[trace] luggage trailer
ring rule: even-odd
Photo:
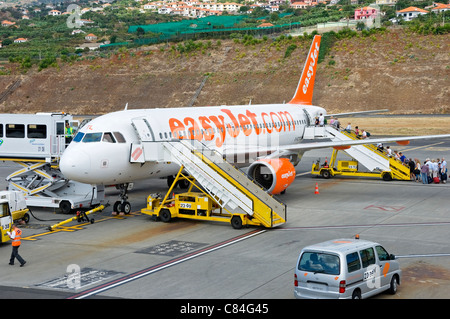
[[[28,206],[56,208],[65,213],[69,213],[74,209],[89,208],[101,204],[104,200],[104,186],[84,184],[66,179],[59,169],[59,159],[72,138],[66,138],[65,127],[67,122],[76,131],[79,125],[78,121],[74,120],[72,115],[64,113],[37,113],[35,114],[0,114],[0,160],[16,163],[20,168],[5,178],[8,183],[8,189],[22,192]]]

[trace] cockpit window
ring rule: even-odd
[[[109,132],[105,132],[103,136],[103,137],[102,141],[105,142],[111,143],[115,143],[115,140],[112,134],[112,133]]]
[[[126,141],[123,135],[119,132],[113,132],[114,136],[115,137],[117,142],[120,143],[126,143]]]
[[[103,133],[99,132],[101,133],[87,133],[84,137],[82,141],[85,143],[97,142],[101,141]]]
[[[73,140],[75,142],[80,142],[84,136],[85,134],[86,133],[78,132]]]

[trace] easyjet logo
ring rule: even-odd
[[[318,56],[319,49],[319,45],[318,42],[315,42],[315,46],[313,51],[311,52],[310,56],[310,60],[306,76],[302,90],[303,88],[303,93],[306,94],[311,79],[314,74],[315,70],[316,61]]]
[[[289,172],[282,174],[281,177],[283,179],[289,178],[289,177],[293,176],[294,172],[293,171],[289,171]]]
[[[234,114],[228,109],[221,109],[219,115],[201,116],[196,118],[192,117],[184,117],[183,119],[171,118],[169,120],[170,129],[174,138],[183,139],[193,139],[209,141],[215,140],[216,147],[222,146],[226,137],[236,138],[241,134],[248,136],[251,134],[269,134],[276,132],[295,130],[295,124],[292,115],[287,111],[255,113],[246,109],[244,113]]]

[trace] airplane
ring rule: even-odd
[[[64,152],[59,163],[60,169],[66,178],[89,184],[116,185],[120,191],[119,200],[114,203],[114,211],[127,213],[132,209],[127,199],[128,185],[134,181],[152,178],[168,178],[168,185],[180,168],[176,163],[160,163],[154,162],[134,163],[130,161],[132,143],[139,143],[139,136],[133,125],[133,119],[145,119],[151,132],[152,141],[166,141],[176,139],[194,139],[226,156],[227,160],[240,157],[231,164],[248,167],[247,173],[249,177],[261,183],[268,193],[275,194],[283,193],[295,179],[295,167],[305,152],[313,149],[335,147],[349,148],[353,145],[408,141],[418,139],[429,139],[450,137],[450,135],[413,136],[344,141],[322,141],[302,143],[306,127],[314,125],[313,119],[321,115],[325,117],[351,115],[378,111],[369,111],[333,114],[328,114],[324,108],[313,105],[312,100],[321,36],[315,34],[293,98],[288,103],[276,104],[232,105],[176,108],[130,109],[105,114],[93,119],[80,129]]]

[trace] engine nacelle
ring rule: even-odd
[[[275,159],[262,159],[254,162],[249,166],[247,174],[249,177],[259,183],[269,193],[274,194],[278,194],[282,192],[294,181],[296,174],[295,168],[287,158],[277,158]]]

